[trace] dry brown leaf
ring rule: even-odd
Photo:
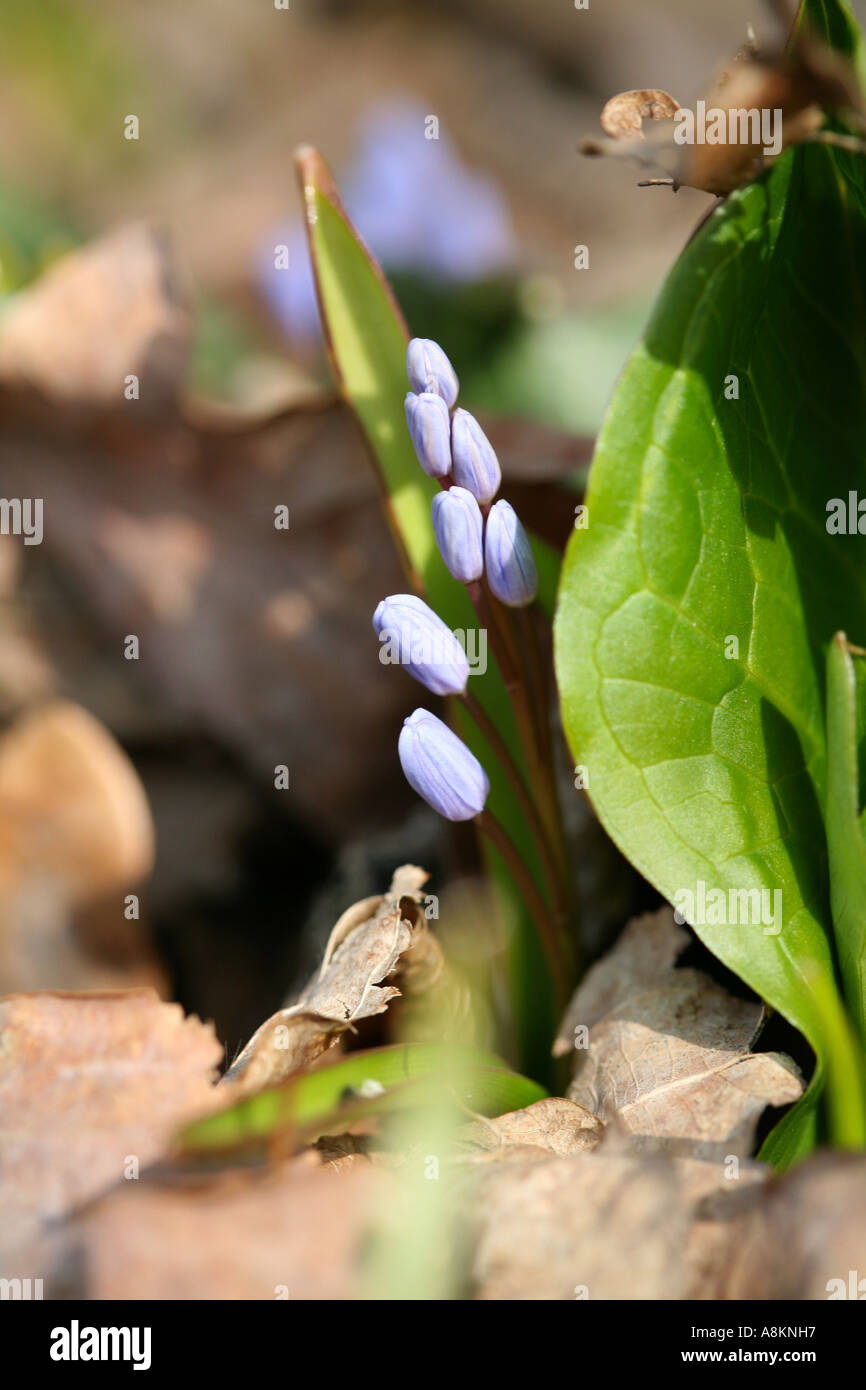
[[[7,893],[33,872],[60,882],[73,901],[78,902],[120,886],[133,884],[148,873],[153,862],[154,834],[149,808],[139,780],[129,760],[106,729],[80,706],[60,700],[45,704],[16,722],[0,739],[0,885]]]
[[[135,769],[109,732],[80,706],[55,699],[17,720],[0,740],[0,993],[49,987],[70,988],[116,987],[122,984],[152,982],[158,978],[136,926],[123,917],[123,896],[135,889],[152,867],[155,837],[149,808]],[[89,955],[72,929],[72,914],[85,905],[111,892],[117,893],[116,924],[125,936],[124,966]]]
[[[422,950],[429,964],[434,949],[423,914],[417,910],[421,887],[428,877],[425,871],[412,865],[396,869],[389,892],[380,898],[366,900],[345,911],[334,928],[325,951],[322,967],[294,1004],[273,1014],[253,1035],[224,1077],[223,1087],[240,1087],[246,1092],[279,1083],[311,1063],[359,1021],[384,1011],[401,990],[388,981],[402,965],[401,959],[408,951]]]
[[[476,1234],[473,1268],[477,1297],[484,1300],[533,1299],[673,1299],[683,1297],[689,1279],[683,1252],[689,1225],[688,1208],[678,1202],[673,1166],[664,1160],[605,1155],[601,1152],[540,1161],[522,1157],[513,1162],[477,1167],[469,1212]]]
[[[591,1151],[600,1141],[604,1127],[598,1117],[563,1097],[552,1096],[538,1101],[524,1109],[489,1118],[481,1118],[462,1128],[458,1137],[472,1149],[499,1158],[510,1158],[515,1148],[538,1148],[539,1154],[550,1153],[562,1156]]]
[[[638,1146],[658,1146],[699,1157],[746,1156],[751,1150],[756,1120],[767,1105],[783,1106],[797,1100],[803,1087],[792,1062],[778,1053],[750,1054],[748,1050],[761,1028],[762,1004],[733,998],[700,971],[674,968],[674,961],[690,939],[667,908],[631,923],[610,953],[589,971],[570,1004],[555,1049],[562,1056],[582,1037],[575,1029],[588,1028],[588,1046],[575,1051],[575,1077],[568,1091],[571,1098],[608,1122],[615,1118]]]
[[[583,141],[582,153],[627,158],[656,175],[648,183],[667,183],[674,187],[692,187],[722,197],[752,179],[772,164],[777,155],[763,153],[771,144],[749,125],[744,139],[737,113],[750,112],[781,112],[780,151],[815,137],[824,125],[824,109],[842,113],[862,126],[863,101],[851,64],[824,45],[806,25],[800,25],[792,48],[781,47],[761,53],[748,45],[719,73],[702,96],[705,111],[723,111],[727,131],[733,119],[738,138],[715,144],[693,141],[682,145],[675,140],[673,124],[658,125],[650,132],[643,131],[643,119],[658,122],[670,118],[681,108],[667,93],[650,89],[625,92],[611,98],[602,111],[601,124],[609,139]]]
[[[63,257],[11,306],[0,327],[0,378],[10,385],[32,389],[45,396],[83,406],[123,407],[126,379],[132,374],[139,378],[139,396],[133,407],[148,417],[175,398],[190,350],[189,317],[178,293],[164,241],[143,224],[133,224]]]
[[[193,615],[202,579],[213,562],[213,546],[207,531],[200,524],[181,515],[162,515],[138,519],[114,508],[108,508],[97,522],[97,543],[136,587],[155,617],[169,623],[182,622]]]
[[[47,993],[12,996],[0,1003],[0,1168],[4,1174],[0,1195],[0,1235],[5,1251],[36,1236],[41,1228],[64,1217],[77,1206],[124,1179],[134,1158],[140,1170],[164,1153],[178,1126],[214,1105],[213,1079],[223,1052],[211,1026],[184,1015],[179,1005],[161,1003],[150,989],[100,994]]]
[[[555,1159],[527,1149],[513,1150],[494,1165],[474,1165],[464,1212],[475,1237],[473,1265],[477,1297],[484,1299],[682,1299],[719,1297],[745,1222],[752,1219],[772,1170],[751,1160],[734,1165],[700,1160],[623,1154],[606,1140],[593,1153]]]
[[[112,1192],[77,1220],[65,1256],[66,1265],[85,1269],[87,1284],[74,1293],[96,1299],[334,1300],[352,1297],[363,1241],[388,1188],[388,1177],[361,1158],[335,1171],[310,1153],[267,1174],[235,1173],[165,1185],[150,1181]]]
[[[866,1299],[866,1160],[863,1156],[822,1153],[766,1185],[759,1202],[751,1203],[736,1222],[726,1261],[715,1264],[713,1279],[705,1281],[706,1297],[742,1300]]]
[[[643,138],[643,120],[653,120],[672,119],[679,106],[674,98],[661,89],[640,89],[621,93],[610,99],[602,110],[600,123],[606,134],[615,139],[632,137]]]
[[[689,1227],[683,1255],[688,1269],[688,1287],[684,1297],[691,1299],[715,1299],[741,1237],[740,1223],[763,1199],[764,1186],[771,1180],[773,1169],[757,1161],[732,1157],[722,1162],[687,1158],[675,1158],[673,1162],[677,1181],[677,1201],[689,1210]]]

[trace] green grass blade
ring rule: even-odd
[[[431,1044],[400,1044],[351,1054],[241,1100],[226,1109],[188,1125],[180,1135],[180,1153],[199,1154],[265,1142],[285,1130],[302,1131],[307,1137],[370,1115],[379,1115],[415,1107],[429,1107],[455,1103],[479,1114],[495,1115],[526,1107],[548,1094],[539,1084],[510,1070],[497,1055],[482,1049]],[[385,1092],[365,1099],[362,1089],[364,1082],[376,1082]]]
[[[848,1008],[861,1039],[866,1041],[866,843],[860,821],[860,786],[858,728],[858,684],[853,656],[843,634],[839,632],[831,643],[828,655],[827,697],[827,728],[828,762],[826,813],[833,925]]]

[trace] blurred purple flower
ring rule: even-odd
[[[513,263],[515,242],[505,199],[491,178],[466,169],[447,134],[441,130],[438,141],[425,139],[425,109],[407,100],[374,105],[360,122],[357,153],[341,181],[341,194],[348,213],[386,270],[415,270],[452,282],[470,282],[509,267]],[[265,241],[259,259],[257,281],[265,300],[289,337],[306,341],[320,337],[319,317],[303,226],[299,223],[276,229]],[[289,269],[275,269],[274,246],[288,246]]]

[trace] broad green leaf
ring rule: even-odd
[[[675,265],[642,341],[627,365],[602,429],[588,487],[589,528],[573,536],[564,566],[556,628],[556,658],[565,723],[575,759],[589,767],[589,791],[603,823],[623,852],[667,898],[722,890],[730,926],[706,914],[691,924],[714,953],[802,1031],[833,1077],[831,1041],[847,1028],[834,982],[823,809],[827,790],[824,690],[826,647],[841,627],[856,641],[866,638],[866,554],[861,536],[828,533],[828,502],[857,488],[866,497],[866,224],[831,151],[814,146],[784,155],[764,179],[737,192],[714,211]],[[784,1131],[784,1153],[797,1154],[814,1137],[814,1108],[822,1072]],[[739,892],[780,892],[778,920],[751,921]]]
[[[863,652],[853,653],[840,632],[831,644],[828,657],[827,694],[827,731],[828,765],[826,819],[833,925],[848,1009],[861,1037],[866,1039],[866,846],[860,812],[862,721],[865,703],[863,699]],[[855,658],[860,672],[859,697]]]
[[[347,218],[324,163],[315,151],[305,147],[298,154],[298,168],[306,209],[308,233],[324,330],[334,372],[342,393],[357,414],[379,472],[387,514],[411,584],[454,631],[477,628],[477,620],[464,588],[449,575],[436,548],[429,511],[436,486],[420,469],[406,429],[403,403],[408,388],[405,363],[408,332],[384,277]],[[521,1064],[535,1076],[549,1076],[553,1008],[547,969],[531,923],[504,864],[491,852],[490,858],[498,882],[511,904],[514,927],[509,940],[509,962]],[[536,855],[511,788],[477,728],[462,711],[458,713],[460,731],[484,765],[491,782],[490,806],[520,847],[526,860],[538,871]],[[523,761],[507,695],[491,657],[486,675],[473,677],[471,687],[519,762]],[[554,552],[536,541],[542,604],[552,611],[559,566]],[[406,712],[426,703],[425,692],[406,681]]]
[[[198,1153],[264,1141],[289,1128],[309,1134],[324,1132],[331,1124],[421,1106],[454,1102],[479,1114],[496,1115],[523,1108],[546,1096],[547,1092],[536,1083],[509,1070],[499,1057],[482,1049],[426,1044],[401,1044],[354,1053],[239,1101],[226,1109],[186,1126],[179,1140],[182,1151]],[[385,1090],[365,1099],[363,1084],[373,1082]]]
[[[794,28],[794,35],[806,21],[827,45],[852,61],[862,83],[866,77],[862,35],[847,0],[803,0],[799,7]]]

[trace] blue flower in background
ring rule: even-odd
[[[503,196],[490,178],[469,170],[462,163],[448,135],[441,129],[438,140],[425,139],[425,110],[412,102],[381,103],[369,110],[360,124],[356,157],[340,181],[343,203],[368,245],[387,270],[414,270],[451,282],[472,282],[513,265],[515,245],[511,221]],[[300,222],[274,230],[262,251],[257,280],[267,303],[289,337],[309,341],[320,337],[319,316],[303,226]],[[290,269],[275,269],[273,247],[288,245]]]

